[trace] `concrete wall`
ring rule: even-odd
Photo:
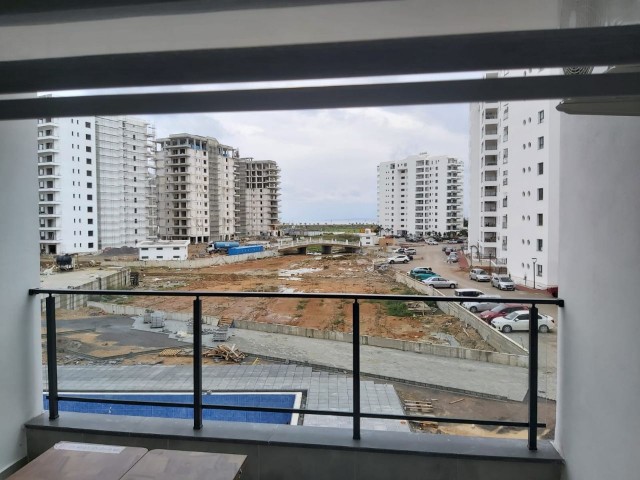
[[[0,302],[2,309],[0,344],[0,419],[0,478],[9,473],[14,466],[26,456],[26,441],[23,424],[32,417],[42,412],[42,380],[40,325],[37,297],[28,295],[28,289],[39,287],[38,185],[36,161],[36,120],[28,121],[0,122],[0,218],[0,245],[2,253],[0,257]]]
[[[558,407],[556,441],[566,459],[566,480],[637,479],[640,474],[640,456],[638,452],[640,381],[640,343],[638,304],[638,283],[640,230],[640,117],[597,117],[564,115],[560,132],[563,138],[560,171],[563,180],[560,192],[560,232],[559,273],[560,296],[566,301],[566,307],[560,310],[558,338]],[[593,272],[610,272],[610,281],[595,281]]]
[[[183,261],[177,260],[155,261],[114,261],[104,262],[106,264],[138,268],[145,267],[186,268],[201,268],[218,265],[222,265],[241,262],[250,260],[273,257],[280,255],[275,251],[266,251],[233,256],[221,255]]]
[[[99,308],[106,312],[117,315],[136,316],[142,316],[146,312],[146,308],[126,305],[122,305],[92,301],[88,301],[87,305],[91,307]],[[165,315],[166,319],[186,322],[193,319],[192,313],[164,312],[165,311],[154,310],[154,313],[156,313]],[[203,324],[212,325],[218,325],[218,317],[202,315]]]
[[[498,352],[494,352],[420,342],[362,335],[360,339],[361,345],[380,347],[423,354],[487,362],[492,363],[524,367],[528,366],[528,355],[516,355]],[[287,325],[256,322],[245,320],[234,320],[233,325],[236,328],[272,333],[299,336],[310,338],[352,343],[353,339],[352,333],[314,329]]]
[[[478,317],[461,306],[461,305],[449,302],[437,302],[438,307],[442,311],[458,318],[468,326],[474,328],[485,341],[499,352],[517,355],[523,355],[528,356],[528,351],[523,347],[501,333],[484,322]],[[396,272],[396,281],[405,284],[418,291],[430,295],[434,295],[445,296],[441,292],[413,279],[404,273]],[[453,295],[452,290],[445,293]]]
[[[73,288],[80,290],[102,290],[119,289],[125,287],[128,283],[129,273],[129,269],[124,268],[107,276],[99,277],[92,281]],[[72,310],[86,306],[88,301],[91,296],[83,294],[67,294],[63,295],[54,295],[56,302],[56,308],[60,308]],[[45,301],[46,295],[41,295],[40,304],[41,312],[45,312]]]

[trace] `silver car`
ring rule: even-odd
[[[501,303],[501,297],[498,295],[482,295],[477,297],[477,301],[473,302],[463,302],[462,306],[467,309],[474,313],[482,312],[487,310],[491,310]]]
[[[431,286],[435,288],[455,288],[458,283],[452,280],[448,280],[442,277],[438,276],[434,276],[426,279],[421,282],[425,284]]]
[[[491,279],[491,285],[501,290],[515,290],[515,284],[510,277],[506,275],[502,275],[494,274]]]
[[[479,281],[477,282],[487,281],[487,282],[491,280],[491,276],[484,270],[480,268],[475,268],[470,270],[469,277],[472,280]]]

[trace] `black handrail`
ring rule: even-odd
[[[537,450],[537,428],[547,427],[545,423],[538,423],[537,401],[538,373],[538,304],[553,304],[563,307],[565,302],[561,299],[526,298],[510,299],[514,302],[531,304],[530,315],[529,358],[529,407],[528,422],[522,422],[427,416],[399,415],[362,412],[360,402],[360,321],[358,300],[433,301],[447,301],[459,303],[477,301],[477,297],[460,297],[417,295],[394,295],[343,293],[300,293],[244,292],[178,291],[83,290],[69,289],[46,289],[38,288],[29,290],[29,295],[46,294],[47,354],[49,390],[49,419],[58,419],[58,405],[59,401],[176,407],[193,407],[194,429],[202,429],[202,413],[204,409],[213,409],[340,416],[353,417],[353,438],[358,441],[361,437],[361,418],[424,421],[451,423],[519,427],[528,428],[528,446],[530,450]],[[340,299],[350,299],[354,302],[352,306],[353,332],[353,398],[352,411],[334,410],[320,410],[202,404],[202,302],[201,297],[305,298]],[[57,379],[55,302],[54,294],[153,296],[186,296],[195,297],[193,304],[193,383],[194,403],[183,403],[121,400],[59,395]]]

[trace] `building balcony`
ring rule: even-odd
[[[59,149],[54,145],[53,144],[49,145],[45,145],[39,144],[38,147],[38,154],[40,155],[47,154],[51,154],[58,153]]]
[[[497,237],[496,235],[486,234],[482,237],[482,241],[486,244],[493,244],[497,242]]]
[[[38,134],[37,139],[40,140],[59,140],[59,136],[57,134],[53,133],[41,134],[42,131],[39,131]]]
[[[417,478],[424,472],[436,468],[448,478],[457,478],[461,468],[473,470],[473,478],[502,480],[526,473],[534,478],[559,479],[562,460],[548,441],[538,439],[538,428],[537,401],[533,401],[524,418],[515,420],[488,417],[481,419],[406,413],[401,404],[390,401],[390,390],[381,390],[383,382],[378,380],[373,390],[361,376],[379,367],[357,348],[346,345],[353,354],[337,360],[339,369],[354,372],[343,381],[340,373],[317,373],[331,380],[336,377],[337,395],[329,395],[321,383],[310,383],[300,374],[311,367],[295,365],[285,366],[288,376],[277,376],[283,365],[244,365],[240,368],[202,365],[203,340],[201,336],[193,336],[192,366],[137,365],[108,368],[85,366],[84,370],[95,368],[95,375],[86,376],[83,385],[94,393],[97,385],[108,383],[120,391],[128,390],[124,382],[135,381],[138,374],[147,391],[185,390],[193,398],[171,400],[191,414],[185,419],[119,417],[66,411],[62,402],[68,399],[65,385],[73,381],[74,366],[58,366],[55,348],[47,351],[47,377],[48,395],[46,413],[26,422],[26,436],[30,455],[35,457],[59,440],[116,445],[126,444],[140,446],[161,444],[164,449],[231,452],[248,455],[246,475],[250,478],[267,478],[257,472],[269,470],[279,478],[285,478],[277,468],[291,473],[291,458],[303,456],[305,461],[298,468],[303,478],[316,479],[334,477],[330,470],[341,478],[357,478],[347,472],[357,464],[361,478],[379,479],[389,478],[389,471],[401,471]],[[248,413],[269,411],[269,406],[221,402],[214,396],[219,387],[212,386],[212,373],[223,370],[229,380],[249,378],[258,367],[261,379],[279,385],[286,391],[305,390],[307,400],[303,406],[278,406],[278,413],[302,415],[294,425],[222,422],[204,419],[210,411]],[[529,435],[529,441],[412,433],[407,426],[408,421],[425,421],[449,423],[474,423],[524,429]],[[367,300],[375,300],[460,302],[473,299],[435,294],[425,286],[417,285],[427,295],[367,295]],[[181,296],[192,294],[194,331],[201,330],[203,298],[220,292],[180,292]],[[50,344],[55,345],[56,318],[55,297],[48,296],[47,320]],[[73,295],[125,296],[129,291],[68,289]],[[531,362],[523,371],[531,370],[528,388],[537,388],[537,362]],[[125,402],[134,410],[136,401],[106,398],[99,401],[110,407]],[[346,305],[365,298],[359,294],[337,294]],[[317,294],[281,294],[294,299],[292,305],[299,305],[298,298],[317,298]],[[348,324],[360,325],[359,309],[352,308]],[[160,407],[167,404],[165,400],[146,398],[143,403]],[[562,301],[544,298],[531,307]],[[326,401],[318,407],[313,399],[326,393]],[[405,365],[396,375],[404,377],[412,370]],[[169,296],[177,292],[157,291],[147,295]],[[471,371],[467,376],[472,383],[477,383],[477,372]],[[80,393],[72,399],[93,398],[94,394]],[[382,405],[369,399],[380,395],[386,399]],[[390,424],[405,426],[401,431],[391,431]],[[324,349],[310,353],[322,357],[328,355]],[[424,356],[409,352],[400,352],[418,359]],[[31,293],[47,294],[46,289],[34,289]],[[171,375],[162,375],[166,368],[171,368]],[[457,227],[449,224],[446,231],[454,231]],[[333,459],[327,470],[327,455]],[[361,457],[365,452],[368,459],[363,463]],[[187,380],[199,377],[202,381]]]

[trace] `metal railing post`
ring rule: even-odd
[[[202,427],[202,300],[197,296],[193,303],[193,398],[194,404],[193,409],[194,429],[199,431]]]
[[[538,405],[537,401],[538,393],[538,308],[533,303],[530,310],[529,320],[530,324],[529,331],[529,409],[528,446],[529,450],[537,450],[537,434],[538,412]]]
[[[52,420],[59,418],[58,399],[57,361],[56,321],[55,318],[55,298],[50,294],[45,300],[46,314],[46,329],[47,337],[46,341],[47,349],[47,363],[48,381],[49,403],[49,419]]]
[[[360,413],[361,408],[360,393],[360,336],[360,317],[359,304],[357,299],[355,299],[353,305],[353,325],[352,329],[353,341],[352,339],[353,349],[353,439],[358,441],[361,437],[360,432]]]

